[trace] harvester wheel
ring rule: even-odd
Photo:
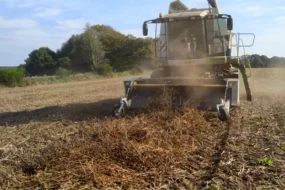
[[[218,118],[222,121],[227,121],[229,118],[229,112],[226,108],[222,107],[219,109],[218,116]]]
[[[123,117],[124,116],[126,111],[126,106],[124,102],[123,105],[124,103],[123,107],[121,104],[116,104],[113,109],[113,116],[118,117]]]

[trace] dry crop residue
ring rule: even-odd
[[[22,89],[5,89],[0,92],[0,100],[3,100],[1,109],[4,113],[0,114],[0,183],[3,189],[25,188],[30,189],[180,189],[285,189],[285,134],[284,77],[285,71],[278,69],[260,69],[254,71],[250,82],[252,87],[254,100],[252,103],[245,101],[244,94],[242,98],[241,107],[232,111],[230,120],[224,123],[217,120],[215,113],[204,112],[188,109],[182,112],[162,111],[146,113],[119,119],[115,119],[108,117],[110,113],[109,109],[117,100],[118,95],[123,95],[123,91],[121,81],[113,79],[99,82],[93,81],[48,86],[30,87]],[[46,103],[39,100],[50,98]],[[3,103],[4,99],[14,104]],[[112,87],[111,91],[106,86]]]

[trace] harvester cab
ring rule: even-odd
[[[165,15],[159,14],[159,18],[146,21],[143,24],[143,35],[148,36],[148,24],[155,24],[156,28],[155,41],[155,51],[160,64],[161,69],[153,72],[149,78],[144,78],[132,79],[124,81],[125,91],[126,95],[114,109],[114,116],[120,116],[130,109],[145,109],[150,97],[157,96],[168,89],[176,92],[172,94],[172,108],[181,108],[185,106],[189,100],[195,100],[199,101],[199,108],[212,110],[216,110],[220,120],[225,121],[229,118],[230,108],[240,106],[240,83],[239,79],[241,74],[243,79],[248,101],[252,100],[251,92],[248,81],[249,76],[246,72],[246,67],[251,65],[245,65],[243,59],[245,59],[245,47],[251,47],[254,43],[255,35],[250,33],[233,33],[233,18],[227,14],[222,14],[216,0],[208,0],[209,8],[199,9],[190,9],[180,1],[176,0],[170,4],[168,14]],[[242,35],[252,36],[252,43],[247,45],[243,43]],[[241,57],[240,49],[244,51]]]

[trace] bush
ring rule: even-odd
[[[55,74],[61,78],[63,78],[68,77],[71,73],[71,71],[64,68],[59,67],[56,71]]]
[[[0,85],[3,85],[8,87],[21,86],[23,81],[24,75],[24,70],[22,69],[0,69]]]
[[[110,64],[104,63],[102,64],[100,64],[100,65],[96,67],[96,70],[99,75],[105,75],[111,73],[112,73],[112,66]]]

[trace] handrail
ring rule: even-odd
[[[253,36],[253,40],[251,44],[249,45],[244,45],[244,44],[241,46],[241,44],[240,46],[238,42],[238,46],[236,45],[231,46],[234,47],[251,47],[254,45],[256,36],[254,35],[256,34],[250,33],[233,33],[233,35],[236,35],[239,41],[241,35],[252,35]]]
[[[242,47],[243,47],[244,53],[244,58],[246,56],[246,52],[243,40],[240,38],[240,40],[242,44],[241,48]],[[248,65],[250,73],[247,77],[250,78],[252,75],[251,66],[250,61]],[[247,59],[247,58],[246,57],[246,59]]]
[[[231,47],[236,47],[237,51],[237,59],[240,60],[240,48],[243,48],[243,54],[244,58],[246,56],[246,52],[245,48],[248,47],[252,47],[254,45],[255,41],[255,34],[251,33],[232,33],[234,40],[235,38],[236,44],[234,45],[235,44],[231,44]],[[253,36],[253,40],[251,44],[247,45],[245,45],[243,39],[240,37],[243,35],[251,35]],[[250,62],[248,66],[249,68],[249,75],[246,77],[250,78],[252,75],[251,66]]]

